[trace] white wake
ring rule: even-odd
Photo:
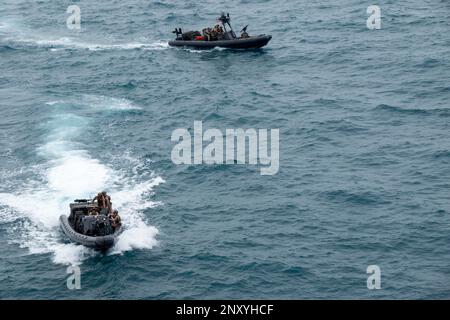
[[[38,254],[51,253],[53,262],[64,264],[80,264],[84,259],[99,253],[85,247],[67,242],[59,230],[59,215],[68,214],[70,202],[77,198],[89,198],[102,190],[106,190],[111,194],[114,207],[118,209],[122,218],[125,228],[116,245],[108,254],[116,254],[135,249],[150,249],[158,243],[156,237],[159,231],[153,226],[149,225],[143,211],[161,204],[151,200],[154,188],[165,181],[160,177],[150,173],[146,179],[132,173],[125,174],[120,170],[116,170],[89,154],[84,145],[78,141],[80,137],[90,125],[90,120],[73,113],[58,113],[57,109],[63,102],[54,101],[48,104],[55,115],[45,124],[47,131],[44,143],[36,148],[36,156],[45,158],[44,163],[28,169],[32,172],[39,171],[41,179],[28,181],[16,188],[18,190],[6,193],[0,193],[0,223],[9,223],[13,225],[9,237],[12,243],[16,243],[23,248],[27,248],[30,254]],[[133,108],[133,104],[126,100],[96,96],[89,96],[84,104],[86,108],[96,107],[100,103],[107,104],[118,112]],[[130,158],[130,166],[137,165],[138,160]],[[2,179],[11,178],[12,173],[4,174]],[[99,105],[99,110],[104,109]]]
[[[142,37],[136,41],[124,42],[98,42],[96,41],[83,39],[83,34],[81,33],[77,36],[59,36],[49,35],[37,32],[24,27],[18,27],[18,23],[12,23],[0,22],[0,39],[4,41],[15,43],[26,46],[30,46],[47,48],[53,51],[64,50],[68,49],[73,50],[87,50],[91,51],[110,50],[132,50],[136,49],[147,50],[164,50],[169,48],[168,41],[164,40],[158,40],[143,38]]]

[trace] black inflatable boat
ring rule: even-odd
[[[218,20],[221,24],[216,25],[213,29],[209,28],[205,28],[201,33],[198,31],[189,31],[183,33],[181,28],[177,28],[172,32],[176,34],[176,40],[169,41],[169,45],[175,47],[188,47],[198,49],[211,49],[217,47],[235,49],[255,49],[263,47],[272,39],[272,36],[263,34],[258,36],[249,36],[247,33],[247,29],[248,25],[242,29],[240,37],[236,36],[231,26],[229,14],[225,15],[224,12]]]
[[[235,49],[254,49],[264,47],[271,40],[272,36],[268,35],[261,35],[247,38],[239,38],[228,40],[203,41],[201,40],[177,40],[169,41],[169,46],[180,47],[189,47],[197,49],[212,49],[216,47]]]
[[[107,209],[102,209],[97,215],[89,215],[92,209],[96,209],[97,207],[94,203],[89,200],[75,200],[75,202],[70,204],[70,216],[62,215],[60,217],[60,226],[65,235],[72,241],[88,247],[94,248],[100,250],[105,250],[112,247],[116,243],[118,236],[122,230],[122,226],[120,226],[115,229],[112,227],[111,222],[107,215]]]

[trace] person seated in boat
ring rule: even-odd
[[[109,216],[110,222],[111,220],[111,225],[113,228],[115,230],[121,226],[121,219],[118,213],[118,210],[114,210]]]
[[[100,210],[100,208],[98,207],[93,207],[88,210],[88,215],[92,216],[93,215],[98,215]]]
[[[240,38],[243,39],[249,38],[250,37],[248,33],[244,30],[241,34]]]
[[[213,39],[215,40],[219,40],[223,38],[223,33],[224,35],[223,28],[219,25],[217,24],[213,29]]]
[[[210,36],[211,34],[210,40],[212,41],[216,41],[217,39],[217,34],[214,28],[212,30],[211,28]]]
[[[206,28],[202,30],[203,35],[206,41],[211,41],[212,39],[212,37],[211,32],[212,34],[212,29],[210,28]]]

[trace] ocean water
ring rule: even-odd
[[[316,1],[293,0],[167,1],[32,1],[0,0],[0,295],[2,299],[209,299],[232,298],[329,299],[437,299],[450,298],[450,3],[446,0],[377,1],[382,15],[381,30],[369,30],[366,25],[368,2],[350,0]],[[178,128],[192,128],[194,120],[203,121],[204,128],[280,128],[280,171],[274,176],[261,176],[257,165],[174,165],[171,160],[171,132]],[[127,228],[113,249],[103,254],[66,241],[58,226],[58,215],[67,213],[71,199],[91,196],[103,189],[108,190]],[[230,12],[236,31],[248,24],[250,34],[270,33],[274,38],[265,49],[250,51],[211,50],[201,51],[170,48],[167,44],[175,27],[198,29],[213,24],[221,11]],[[81,30],[68,30],[66,8],[73,3],[81,7]],[[66,269],[70,265],[80,266],[82,290],[68,290]],[[381,290],[368,290],[366,267],[377,264],[381,270]]]

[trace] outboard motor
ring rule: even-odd
[[[96,230],[96,235],[101,236],[109,235],[109,234],[113,233],[113,229],[112,228],[111,223],[108,217],[103,215],[99,215],[98,217],[97,215]]]
[[[81,218],[81,233],[85,235],[92,236],[94,236],[96,232],[96,217],[94,216],[86,216]]]
[[[182,29],[180,28],[175,28],[174,32],[173,30],[172,33],[176,34],[176,40],[181,40],[182,38]]]

